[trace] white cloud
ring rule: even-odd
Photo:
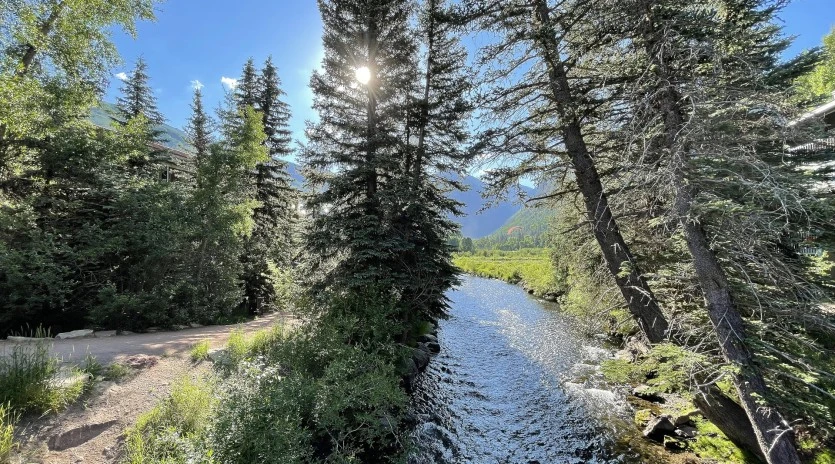
[[[230,90],[235,88],[238,84],[238,80],[236,79],[223,76],[222,78],[221,76],[221,82],[226,88]]]
[[[190,82],[190,85],[193,90],[199,90],[203,88],[204,86],[204,84],[200,82],[201,81],[195,79]]]
[[[120,72],[116,74],[115,73],[115,77],[123,81],[126,81],[128,78],[127,74],[124,72]]]

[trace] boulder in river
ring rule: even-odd
[[[670,417],[671,416],[663,415],[661,416],[655,417],[649,420],[646,427],[643,432],[643,436],[649,438],[661,441],[665,435],[674,435],[676,428]]]
[[[428,342],[426,345],[430,352],[434,354],[438,354],[441,350],[440,346],[438,342]]]

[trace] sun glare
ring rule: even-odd
[[[366,84],[370,81],[371,77],[371,73],[368,67],[363,66],[356,69],[355,74],[356,79],[362,84]]]

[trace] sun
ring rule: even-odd
[[[356,69],[355,74],[356,79],[362,84],[368,84],[371,78],[371,73],[368,67],[363,66]]]

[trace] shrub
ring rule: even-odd
[[[210,343],[208,340],[201,340],[192,346],[190,352],[190,356],[193,362],[197,362],[209,359],[209,355]]]

